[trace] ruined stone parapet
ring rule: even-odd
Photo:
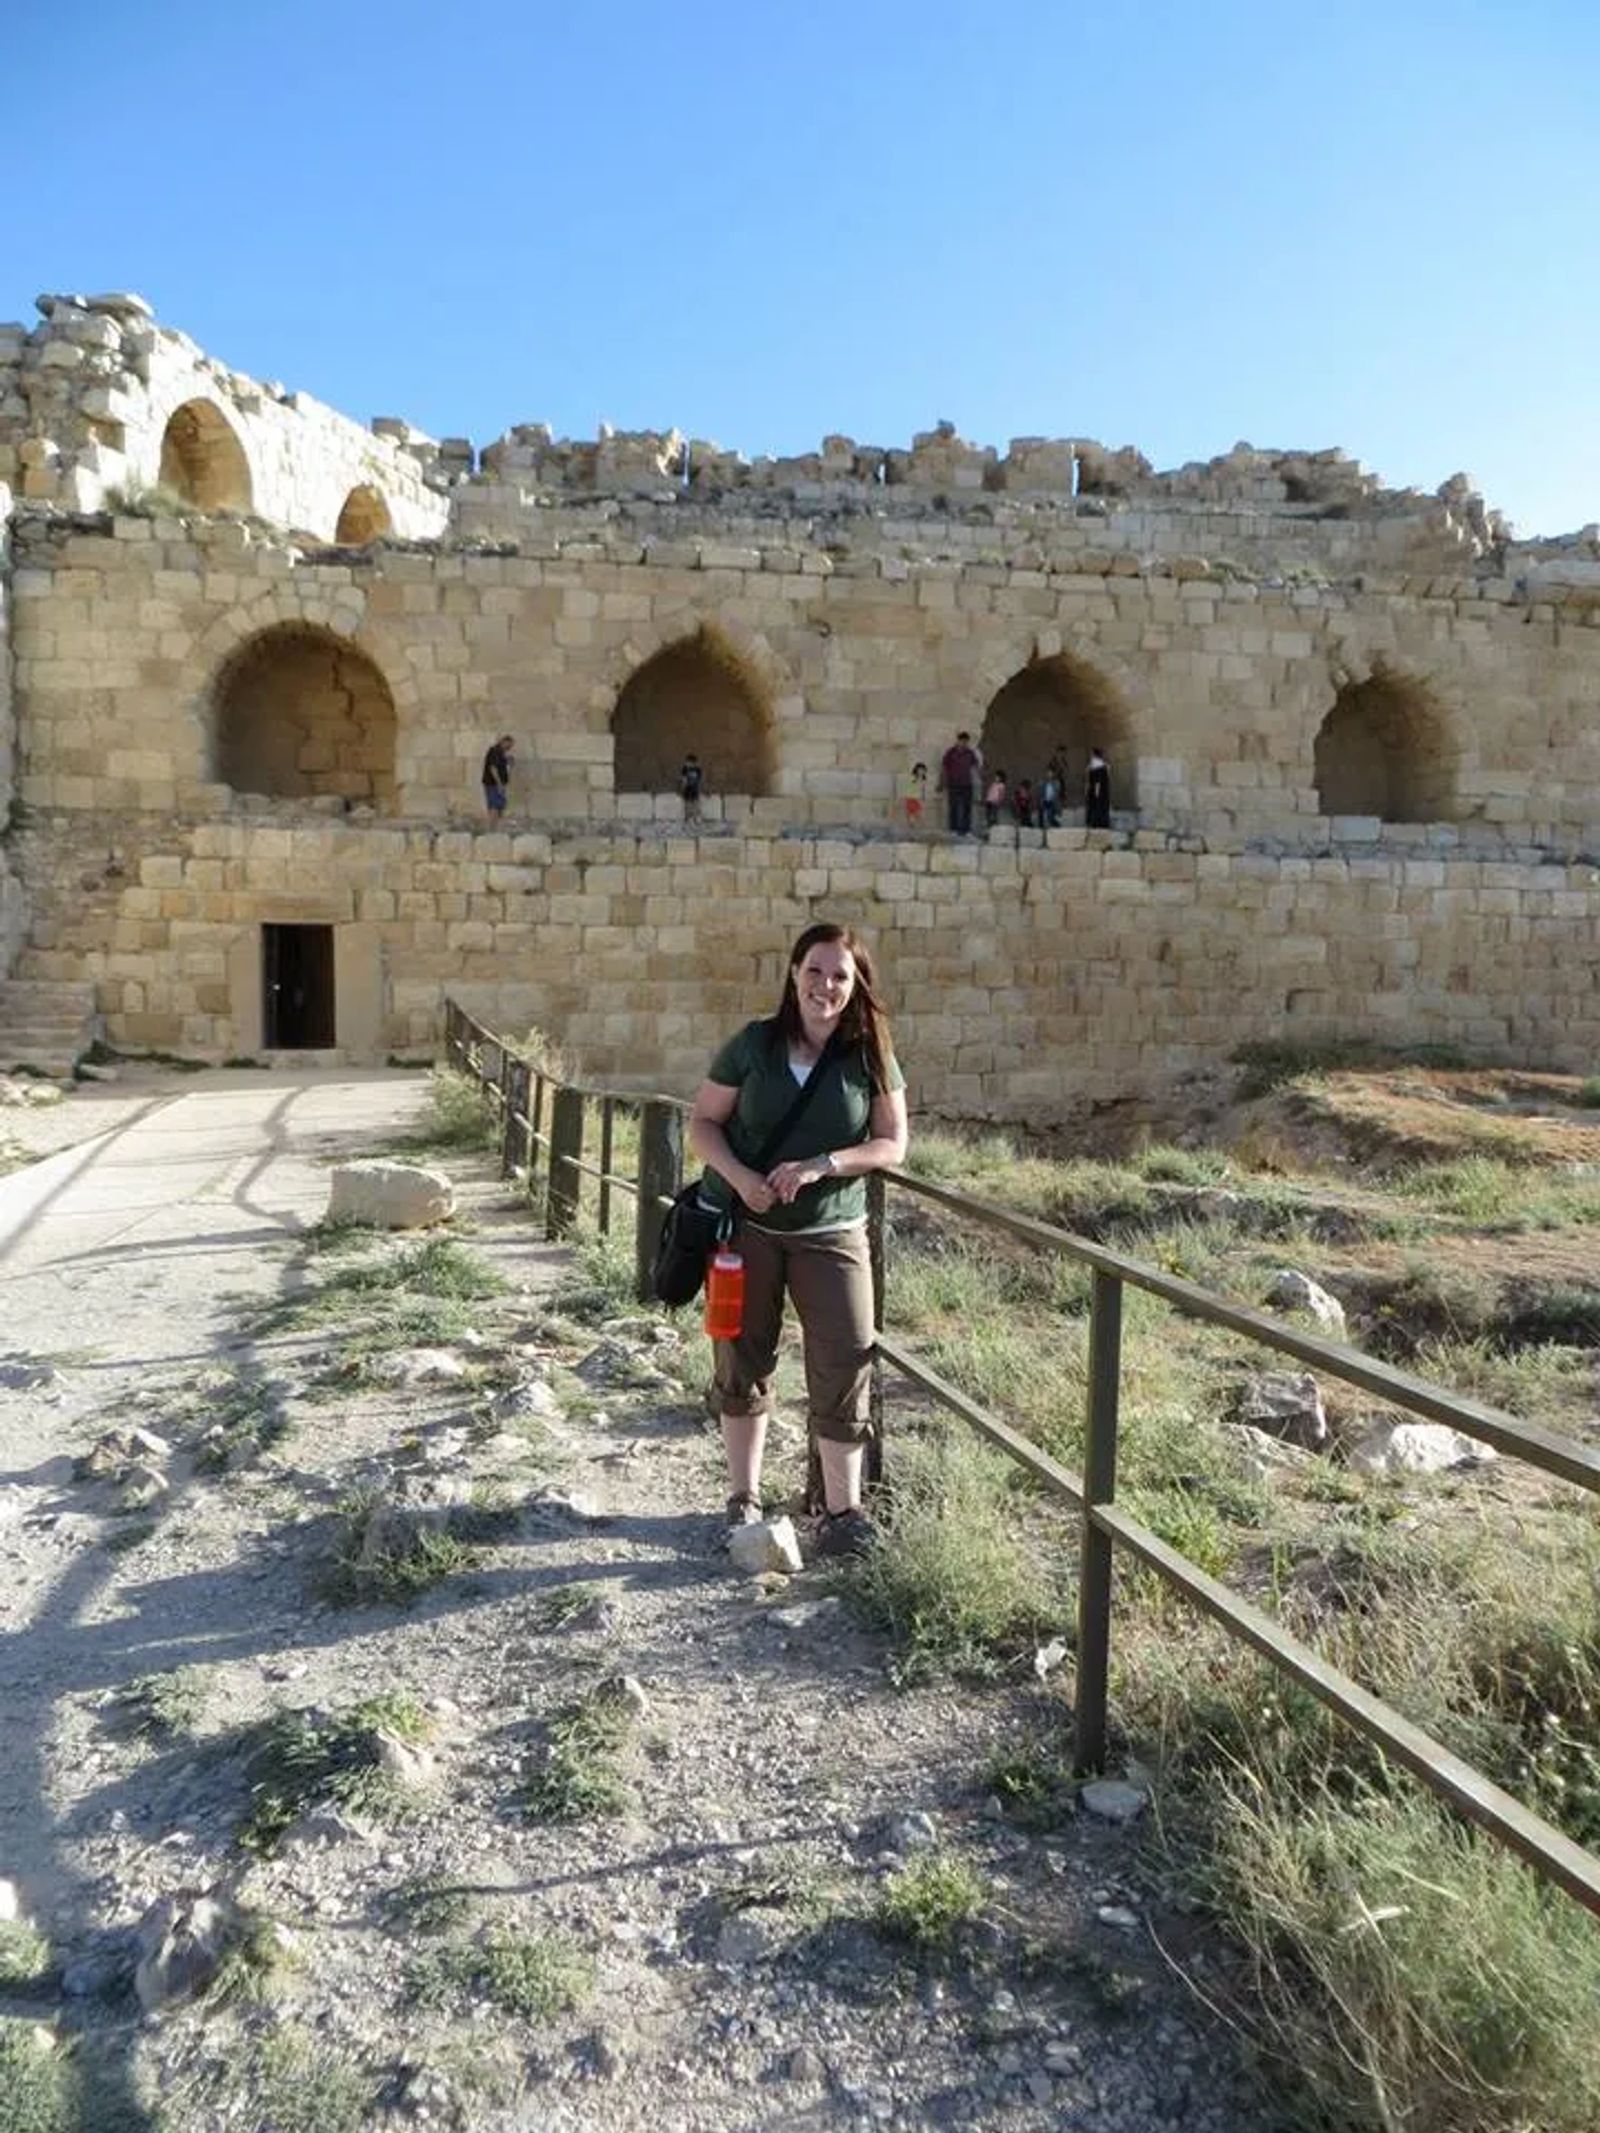
[[[130,294],[40,297],[38,327],[0,326],[0,478],[13,481],[22,500],[82,511],[170,489],[199,510],[232,510],[332,539],[342,523],[413,539],[443,531],[449,507],[433,486],[441,449],[412,431],[402,440],[374,433],[302,393],[249,379],[206,356],[187,336],[158,324],[143,299]]]

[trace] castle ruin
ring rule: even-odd
[[[1003,455],[939,425],[902,450],[828,437],[814,455],[752,461],[669,430],[568,442],[527,424],[480,448],[381,418],[370,426],[216,364],[132,295],[41,297],[39,324],[0,327],[0,1051],[32,1018],[194,1058],[413,1055],[434,1048],[448,992],[497,1025],[544,1024],[601,1075],[688,1086],[720,1032],[775,995],[787,941],[819,914],[862,925],[882,960],[916,1102],[945,1113],[1040,1121],[1151,1094],[1249,1039],[1455,1044],[1489,1056],[1591,1071],[1600,1052],[1600,535],[1521,544],[1460,476],[1434,494],[1387,489],[1341,452],[1234,451],[1169,473],[1086,439],[1014,439]],[[912,760],[933,764],[961,726],[1018,776],[1063,749],[1072,781],[1097,742],[1112,759],[1112,828],[1002,829],[980,841],[909,830],[894,803]],[[484,746],[502,730],[518,739],[511,817],[486,826],[477,779]],[[683,824],[675,768],[693,748],[709,771],[703,822]]]

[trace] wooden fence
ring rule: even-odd
[[[1074,1738],[1078,1771],[1099,1771],[1105,1762],[1114,1550],[1120,1547],[1314,1696],[1460,1812],[1600,1917],[1600,1860],[1533,1812],[1118,1507],[1115,1498],[1121,1382],[1121,1324],[1124,1287],[1140,1288],[1187,1315],[1211,1323],[1593,1493],[1600,1493],[1600,1451],[1436,1387],[1348,1347],[1321,1339],[1050,1225],[894,1169],[869,1178],[869,1212],[876,1316],[874,1444],[882,1450],[882,1371],[895,1369],[1079,1511],[1080,1532]],[[893,1190],[937,1204],[975,1226],[1004,1233],[1037,1251],[1076,1260],[1091,1271],[1086,1455],[1081,1475],[1064,1467],[940,1376],[885,1330],[887,1196]],[[530,1199],[542,1192],[547,1235],[568,1236],[576,1224],[583,1176],[598,1182],[598,1227],[610,1235],[615,1191],[633,1198],[636,1277],[641,1298],[664,1211],[680,1185],[686,1104],[677,1097],[586,1088],[551,1076],[450,1001],[445,1025],[448,1063],[479,1081],[500,1118],[503,1172],[526,1179]],[[639,1116],[638,1164],[633,1176],[614,1171],[615,1122],[623,1111]],[[600,1122],[599,1164],[585,1160],[586,1119],[593,1108]]]

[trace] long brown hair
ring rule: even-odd
[[[850,952],[855,966],[855,984],[839,1020],[840,1046],[861,1048],[873,1086],[880,1093],[887,1092],[892,1046],[888,1017],[878,995],[872,962],[866,946],[851,927],[822,921],[803,930],[790,952],[781,999],[775,1020],[780,1037],[789,1045],[799,1040],[804,1033],[795,973],[814,946],[837,945]]]

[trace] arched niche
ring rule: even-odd
[[[349,492],[341,508],[335,531],[335,542],[343,546],[358,547],[367,545],[388,535],[392,530],[392,518],[385,498],[377,488],[359,484]]]
[[[331,630],[310,624],[287,623],[267,628],[241,645],[228,660],[214,684],[212,715],[212,779],[239,792],[293,798],[337,796],[347,803],[391,812],[395,795],[396,716],[392,693],[372,659]]]
[[[1059,753],[1065,764],[1064,806],[1069,810],[1081,807],[1089,752],[1099,746],[1111,768],[1113,809],[1120,811],[1137,809],[1136,770],[1131,723],[1125,702],[1117,688],[1087,661],[1065,652],[1031,659],[996,691],[985,714],[980,740],[986,775],[1002,769],[1012,783],[1026,776],[1037,786],[1051,758]]]
[[[707,625],[661,649],[637,668],[619,691],[612,717],[615,789],[619,792],[675,792],[681,763],[692,750],[700,759],[709,793],[761,797],[771,791],[774,763],[772,714],[768,694],[747,660],[714,626]]]
[[[1314,746],[1314,777],[1321,814],[1376,817],[1384,822],[1417,823],[1455,819],[1456,754],[1446,713],[1424,682],[1381,668],[1362,681],[1349,681],[1340,688],[1317,734]]]
[[[202,511],[251,510],[253,499],[251,474],[244,448],[220,409],[210,400],[194,399],[181,404],[168,419],[162,438],[158,480]]]

